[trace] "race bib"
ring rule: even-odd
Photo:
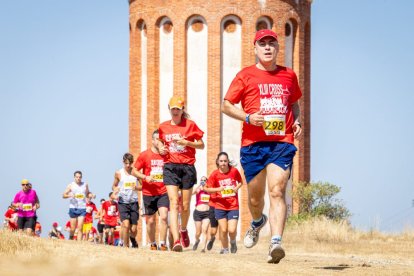
[[[125,190],[130,190],[134,187],[132,186],[136,183],[130,182],[125,182],[124,185],[123,184]]]
[[[230,197],[235,196],[235,193],[233,189],[233,186],[225,186],[223,191],[221,191],[221,195],[224,199],[226,197]]]
[[[264,117],[263,128],[267,136],[268,135],[278,135],[283,136],[285,135],[286,123],[286,115],[276,114],[272,115],[265,115]]]
[[[75,194],[75,198],[79,200],[81,200],[85,198],[85,195],[83,194]]]
[[[200,201],[205,203],[209,203],[210,197],[210,195],[208,194],[202,194],[200,198]]]
[[[150,175],[152,179],[156,182],[163,182],[163,171],[161,170],[151,170]]]
[[[22,206],[22,210],[25,211],[32,211],[33,207],[31,203],[26,203],[28,204],[23,204]]]

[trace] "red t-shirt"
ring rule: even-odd
[[[159,127],[159,139],[164,142],[168,149],[169,153],[164,156],[164,163],[171,163],[186,164],[193,165],[195,162],[195,155],[196,149],[192,147],[181,146],[174,142],[173,139],[178,138],[176,139],[183,138],[189,141],[193,142],[196,140],[201,140],[203,136],[204,132],[200,130],[196,124],[190,119],[183,118],[179,125],[172,125],[171,120],[163,122]]]
[[[164,161],[162,156],[157,153],[154,153],[150,148],[140,154],[134,165],[134,166],[138,171],[142,169],[144,174],[148,176],[152,176],[155,181],[149,183],[144,180],[143,179],[142,194],[146,196],[154,196],[161,195],[167,193],[166,187],[163,182],[163,173]]]
[[[234,167],[230,167],[230,169],[227,173],[223,173],[218,170],[213,171],[208,179],[207,183],[207,187],[212,188],[217,188],[223,186],[226,188],[223,191],[215,193],[215,208],[223,210],[239,210],[238,193],[233,190],[242,180],[241,176],[238,170]]]
[[[98,211],[95,204],[92,202],[86,204],[86,214],[84,219],[84,223],[92,223],[93,221],[93,212],[98,212]]]
[[[272,71],[266,71],[258,69],[255,64],[246,68],[239,72],[233,80],[224,99],[234,104],[241,102],[242,109],[248,114],[252,114],[261,111],[265,118],[264,126],[256,126],[243,122],[242,146],[247,146],[256,142],[263,141],[273,141],[294,143],[293,130],[292,128],[294,121],[292,106],[302,95],[298,82],[296,74],[291,69],[278,65],[276,70]]]
[[[17,217],[18,215],[17,210],[9,209],[8,209],[4,215],[5,217],[9,219],[8,221],[8,225],[11,230],[17,230],[18,226],[17,225]]]
[[[102,207],[105,212],[104,219],[105,225],[114,226],[118,225],[117,224],[119,212],[118,211],[118,205],[116,202],[110,201],[105,201],[102,206]]]

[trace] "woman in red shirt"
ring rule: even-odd
[[[192,193],[192,189],[197,180],[196,170],[194,166],[196,149],[204,149],[204,143],[202,139],[204,132],[200,130],[193,120],[188,119],[188,115],[184,109],[184,100],[180,97],[173,96],[169,102],[169,107],[171,119],[160,124],[159,129],[159,141],[158,146],[160,154],[164,157],[164,161],[163,180],[166,187],[170,203],[170,218],[171,230],[174,240],[173,251],[180,252],[191,243],[188,235],[187,226],[190,214],[190,204]],[[178,230],[178,191],[181,190],[182,194],[183,207],[181,215],[181,219],[180,234]]]
[[[217,170],[213,171],[208,180],[207,185],[204,189],[206,192],[215,193],[215,216],[218,221],[220,230],[219,232],[222,248],[219,254],[229,254],[229,237],[230,239],[230,253],[237,253],[236,237],[237,235],[237,226],[239,215],[238,191],[243,184],[241,176],[238,170],[230,165],[229,164],[229,158],[227,152],[222,152],[218,154],[216,161]]]

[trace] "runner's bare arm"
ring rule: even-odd
[[[73,197],[73,194],[71,192],[70,183],[65,190],[63,194],[63,197],[64,199]]]
[[[136,177],[140,180],[144,180],[148,182],[152,182],[152,178],[151,177],[144,174],[140,172],[137,168],[133,167],[132,171],[132,175]]]
[[[242,121],[245,121],[251,125],[260,126],[263,124],[264,118],[262,114],[261,116],[261,111],[255,112],[257,113],[248,114],[243,110],[235,106],[234,104],[227,100],[224,100],[222,104],[221,111],[225,114],[232,118]],[[246,120],[247,115],[249,115],[248,119]]]
[[[241,183],[240,181],[236,187],[235,187],[234,191],[236,192],[240,189],[243,184],[243,181],[241,181]]]
[[[197,149],[204,149],[205,145],[202,139],[193,141],[189,141],[183,138],[181,139],[179,139],[175,140],[178,145],[187,146]]]
[[[216,188],[204,187],[204,191],[206,191],[208,193],[212,193],[219,192],[224,190],[224,186],[221,186]]]
[[[161,139],[158,139],[157,141],[157,145],[160,155],[166,155],[168,152],[168,150],[164,143]]]
[[[118,189],[118,185],[120,181],[120,175],[119,171],[116,171],[114,177],[114,179],[112,187],[112,191],[114,191]]]
[[[300,108],[298,102],[297,102],[292,105],[292,110],[294,119],[294,123],[292,127],[293,129],[294,134],[294,138],[298,138],[300,135],[302,131],[302,127],[299,120],[300,114]]]

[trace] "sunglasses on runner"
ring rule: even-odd
[[[31,184],[20,184],[23,186],[29,186]]]

